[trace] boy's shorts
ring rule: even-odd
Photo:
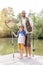
[[[20,44],[19,42],[18,47],[19,49],[23,50],[24,46],[24,44]]]
[[[31,34],[27,34],[26,37],[25,44],[26,48],[27,46],[30,47],[31,47]]]

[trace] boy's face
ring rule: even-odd
[[[20,31],[24,30],[24,27],[21,26],[19,29]]]

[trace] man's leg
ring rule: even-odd
[[[26,51],[26,57],[28,57],[29,49],[26,45],[25,49]]]
[[[25,46],[26,54],[27,58],[29,53],[29,56],[31,56],[31,35],[29,34],[27,34]]]
[[[25,50],[26,54],[25,57],[28,57],[28,52],[29,54],[28,50],[29,52],[27,44],[27,36],[26,34],[25,45]]]
[[[27,47],[29,46],[25,47],[26,53],[26,57],[28,57],[28,53],[30,57],[31,55],[31,47]]]
[[[31,45],[29,48],[29,56],[31,56]]]

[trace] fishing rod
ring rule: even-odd
[[[33,35],[33,50],[32,48],[33,52],[33,58],[34,56],[35,49],[34,46],[35,46],[34,39],[34,32]]]
[[[13,60],[14,58],[14,46],[13,35],[13,28],[15,24],[13,20],[9,20],[5,21],[6,26],[8,27],[11,33],[12,38],[11,42],[12,40],[13,52]],[[12,25],[12,23],[13,23],[13,24]]]
[[[30,39],[32,40],[32,45],[33,49],[32,47],[33,54],[33,58],[34,56],[35,49],[34,46],[35,46],[34,41],[34,33],[33,32],[29,32],[30,35],[32,35]]]

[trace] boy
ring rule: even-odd
[[[26,32],[24,30],[24,26],[22,25],[19,26],[19,30],[16,36],[14,33],[14,36],[18,37],[18,47],[20,51],[20,59],[24,58],[23,57],[23,48],[25,44],[25,42]]]

